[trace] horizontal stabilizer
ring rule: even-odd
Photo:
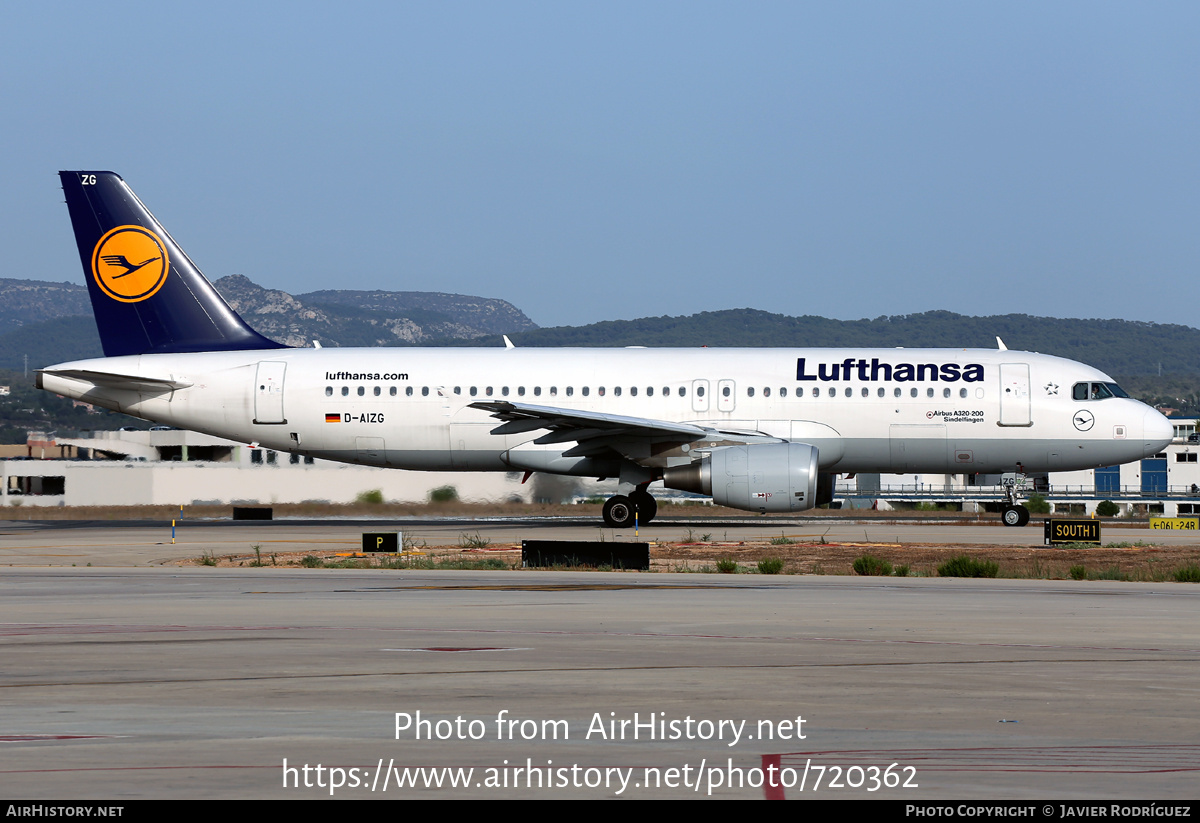
[[[104,388],[142,392],[164,392],[191,387],[193,383],[181,380],[157,378],[80,369],[48,369],[38,371],[36,377],[37,388],[42,388],[42,375],[49,375],[88,382]]]

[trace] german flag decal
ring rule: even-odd
[[[341,422],[341,417],[340,413],[325,413],[325,422],[330,423]]]

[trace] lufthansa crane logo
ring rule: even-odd
[[[115,228],[106,233],[96,245],[92,258],[92,271],[97,284],[109,297],[122,302],[134,303],[147,299],[157,292],[165,281],[169,268],[168,254],[165,245],[155,233],[140,226],[127,225]]]
[[[1090,430],[1093,426],[1095,421],[1094,416],[1090,411],[1085,410],[1075,411],[1073,418],[1073,423],[1076,429],[1082,432]]]

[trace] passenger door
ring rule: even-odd
[[[284,413],[284,379],[287,363],[278,361],[260,361],[257,366],[255,385],[255,411],[253,424],[282,424],[287,422]]]

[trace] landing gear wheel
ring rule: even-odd
[[[649,523],[653,520],[657,513],[657,503],[654,497],[649,493],[643,490],[639,490],[632,493],[629,498],[632,503],[637,509],[639,524],[644,525]]]
[[[631,528],[634,524],[634,505],[628,497],[618,495],[608,499],[603,507],[602,514],[605,524],[613,528]]]
[[[1002,519],[1005,526],[1014,527],[1022,527],[1028,524],[1030,517],[1030,513],[1027,508],[1022,505],[1009,505],[1004,508],[1002,515]]]

